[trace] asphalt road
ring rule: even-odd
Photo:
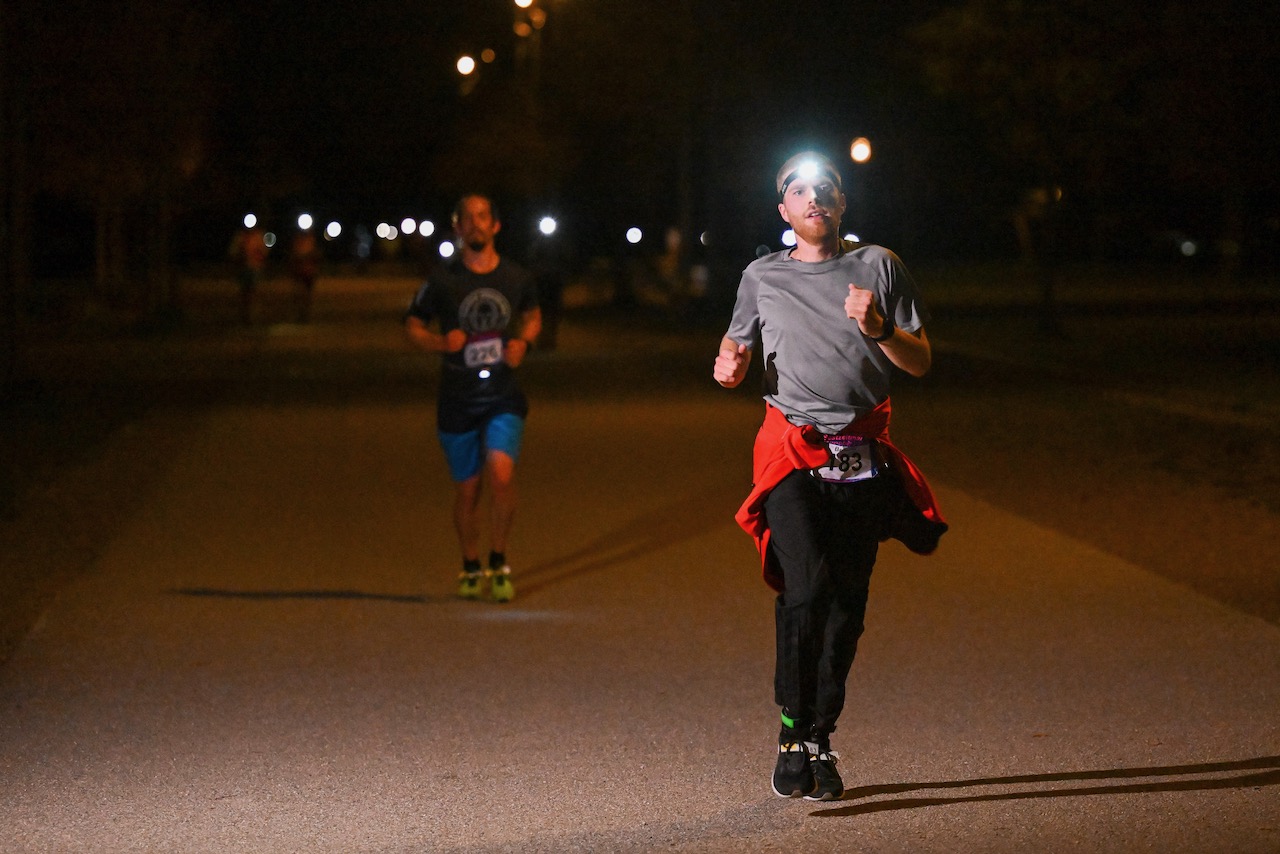
[[[1113,507],[1081,502],[1079,466],[1047,475],[1058,494],[1008,492],[1011,470],[1031,481],[1059,455],[1050,433],[1065,400],[1082,399],[1076,375],[1038,374],[1026,413],[988,411],[1023,374],[966,375],[957,338],[953,367],[903,391],[894,433],[932,477],[952,527],[937,555],[924,560],[891,543],[883,547],[847,710],[834,740],[849,791],[840,803],[779,800],[768,790],[777,712],[771,701],[772,604],[749,541],[730,518],[749,485],[749,448],[761,407],[748,393],[723,392],[697,378],[719,336],[680,328],[626,334],[616,325],[571,321],[557,352],[538,354],[526,370],[534,405],[521,466],[522,504],[512,556],[519,598],[508,606],[454,601],[449,488],[432,434],[431,365],[403,348],[393,316],[411,282],[323,290],[315,323],[130,342],[52,342],[40,352],[47,378],[149,397],[137,416],[49,487],[46,506],[79,495],[75,515],[13,522],[48,534],[11,540],[13,560],[83,565],[67,573],[0,668],[0,849],[6,852],[227,851],[1096,851],[1277,852],[1280,839],[1280,627],[1230,598],[1274,575],[1273,544],[1216,594],[1203,579],[1179,578],[1171,548],[1136,507],[1113,542],[1143,541],[1138,556],[1107,544]],[[1153,487],[1275,522],[1266,504],[1177,469]],[[965,438],[993,420],[1040,433],[1048,452],[1010,438],[996,451]],[[1132,482],[1085,466],[1127,502],[1154,486],[1144,457]],[[1134,415],[1134,446],[1151,445],[1150,425]]]

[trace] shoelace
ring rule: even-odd
[[[834,764],[838,762],[839,756],[838,752],[828,749],[823,749],[822,745],[814,742],[806,742],[805,746],[812,759],[817,760],[828,761]]]

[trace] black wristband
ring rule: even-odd
[[[896,327],[892,326],[887,326],[885,331],[879,336],[877,337],[866,336],[873,342],[880,343],[888,340],[896,333]]]

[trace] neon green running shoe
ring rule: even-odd
[[[483,581],[485,574],[481,572],[464,572],[459,573],[458,579],[457,596],[462,599],[477,600],[483,596]]]
[[[490,598],[497,603],[503,603],[510,602],[515,596],[514,586],[510,580],[511,568],[505,565],[499,569],[490,570],[488,574],[490,578]]]

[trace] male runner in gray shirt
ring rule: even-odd
[[[922,324],[929,318],[908,272],[897,256],[882,247],[842,240],[838,231],[846,203],[837,168],[823,155],[808,151],[788,159],[776,176],[780,215],[795,233],[796,247],[756,259],[743,273],[731,322],[715,362],[713,377],[726,388],[741,384],[757,343],[763,355],[767,416],[755,443],[753,492],[737,518],[758,539],[768,583],[779,591],[775,608],[777,627],[776,700],[782,708],[782,726],[772,786],[778,796],[828,800],[842,797],[843,787],[829,739],[844,705],[845,685],[863,627],[870,577],[880,541],[889,535],[905,504],[914,503],[923,515],[926,544],[914,549],[928,554],[946,527],[919,472],[888,441],[889,385],[894,366],[918,377],[930,370],[932,352]]]

